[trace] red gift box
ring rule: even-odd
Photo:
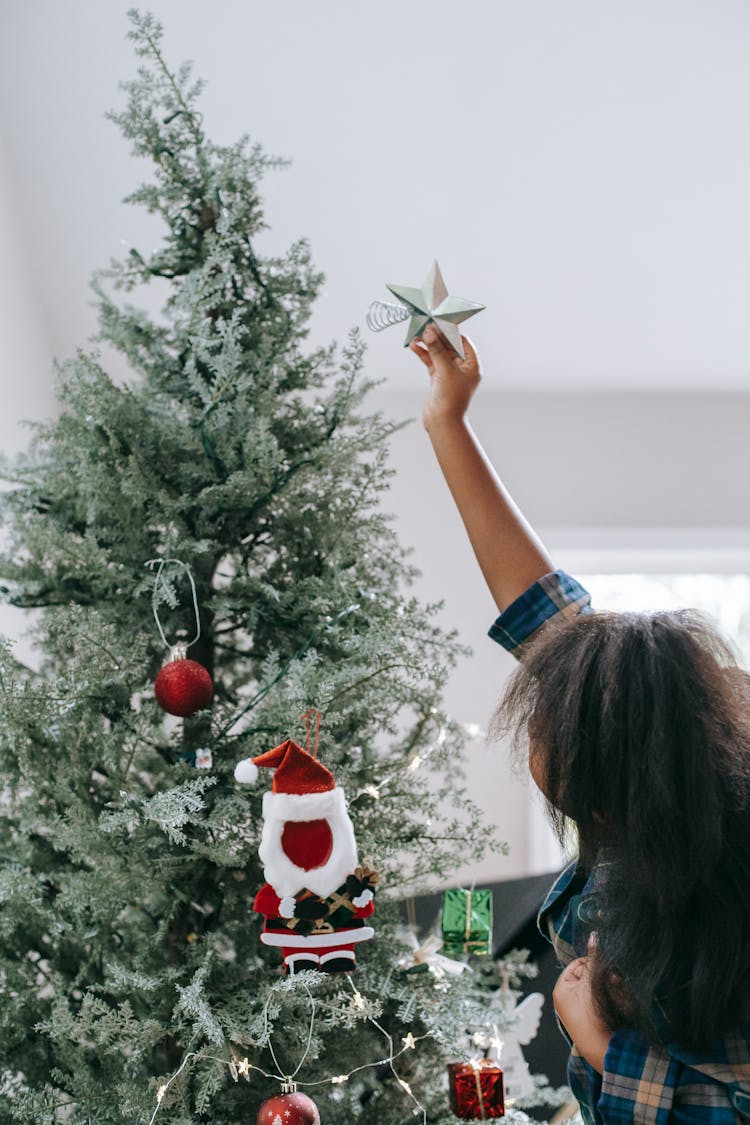
[[[503,1070],[493,1061],[486,1058],[472,1062],[448,1064],[450,1108],[458,1118],[473,1120],[487,1120],[505,1116]]]

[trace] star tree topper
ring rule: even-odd
[[[486,307],[481,304],[466,300],[449,294],[437,261],[435,260],[421,288],[393,285],[387,284],[386,288],[409,308],[412,314],[405,343],[405,347],[416,337],[420,336],[427,325],[432,322],[462,359],[465,355],[458,325]]]

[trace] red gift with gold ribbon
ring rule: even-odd
[[[469,1062],[448,1064],[449,1088],[449,1099],[452,1112],[461,1119],[474,1120],[488,1120],[500,1117],[505,1115],[503,1072],[496,1062],[488,1059],[482,1059]]]

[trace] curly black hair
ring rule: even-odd
[[[529,749],[536,779],[541,778],[552,824],[562,840],[571,821],[577,830],[581,863],[590,867],[606,853],[601,873],[593,980],[598,1009],[611,1026],[634,1026],[651,1038],[665,1038],[689,1048],[711,1045],[745,1019],[750,993],[750,680],[716,630],[696,611],[646,613],[588,613],[548,628],[528,648],[492,720],[494,734],[513,733],[516,751]]]

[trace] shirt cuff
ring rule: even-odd
[[[488,635],[510,652],[515,652],[535,635],[540,628],[553,618],[567,618],[591,610],[589,593],[573,578],[563,571],[558,570],[539,579],[505,609],[490,628]]]
[[[615,1029],[611,1037],[605,1058],[600,1094],[597,1107],[605,1122],[622,1122],[647,1121],[652,1125],[666,1125],[672,1118],[671,1112],[681,1067],[677,1060],[662,1049],[650,1046],[639,1032]],[[706,1112],[706,1120],[710,1120],[710,1113]]]
[[[586,1125],[602,1125],[603,1119],[598,1110],[601,1091],[601,1075],[573,1048],[568,1061],[567,1073],[568,1083],[574,1098],[578,1101],[582,1119]]]

